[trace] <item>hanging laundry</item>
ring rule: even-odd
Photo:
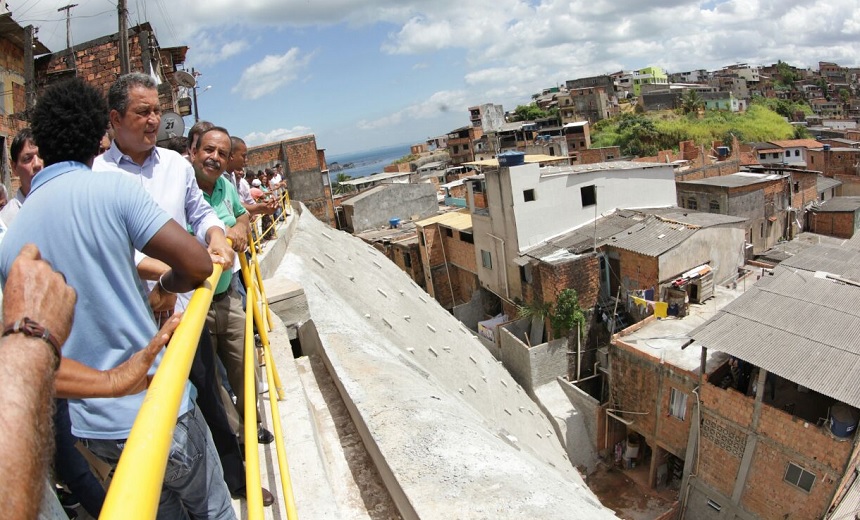
[[[647,300],[654,300],[654,294],[655,292],[653,288],[649,289],[644,290],[644,298]]]
[[[658,318],[666,318],[668,314],[668,306],[669,308],[668,302],[655,302],[654,306],[655,312],[655,316]]]

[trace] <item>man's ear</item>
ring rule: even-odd
[[[113,128],[117,128],[118,125],[121,118],[121,114],[115,109],[111,109],[109,113],[109,120]]]

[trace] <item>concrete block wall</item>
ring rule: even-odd
[[[740,163],[739,159],[732,159],[712,164],[703,165],[685,170],[676,172],[676,181],[694,180],[698,180],[727,175],[740,172]]]
[[[508,330],[508,325],[499,328],[501,340],[500,345],[502,362],[508,368],[515,380],[519,383],[531,394],[537,387],[554,381],[559,377],[567,376],[567,339],[560,339],[529,347],[520,339],[523,335],[515,336],[515,331]]]
[[[595,448],[599,446],[602,448],[602,444],[597,443],[602,439],[600,433],[603,427],[603,423],[602,419],[604,414],[598,401],[562,377],[557,380],[563,391],[570,400],[574,407],[581,415],[589,434],[589,440]]]

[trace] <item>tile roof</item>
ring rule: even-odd
[[[770,143],[782,148],[802,147],[815,149],[823,147],[822,143],[821,143],[813,139],[794,139],[790,140],[778,140],[770,141]]]

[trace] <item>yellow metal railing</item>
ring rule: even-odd
[[[135,518],[152,519],[156,517],[169,452],[182,396],[217,281],[222,273],[221,265],[215,264],[211,275],[194,293],[179,324],[167,346],[159,368],[153,378],[122,453],[100,515],[104,519],[118,519]]]
[[[112,520],[131,518],[152,519],[156,517],[170,447],[183,392],[203,327],[222,268],[216,263],[211,275],[194,293],[179,324],[166,348],[162,361],[149,387],[116,469],[99,518]],[[256,254],[260,239],[254,237],[256,228],[254,224],[249,239],[251,258],[250,266],[243,252],[239,256],[247,292],[245,334],[245,403],[246,479],[248,520],[263,519],[263,509],[257,433],[256,400],[258,394],[255,376],[257,359],[254,338],[254,323],[261,338],[268,385],[276,390],[269,395],[280,477],[288,520],[298,520],[277,401],[286,396],[271,354],[268,334],[272,320]],[[285,189],[278,202],[285,213],[290,199]],[[273,227],[278,223],[273,218]]]

